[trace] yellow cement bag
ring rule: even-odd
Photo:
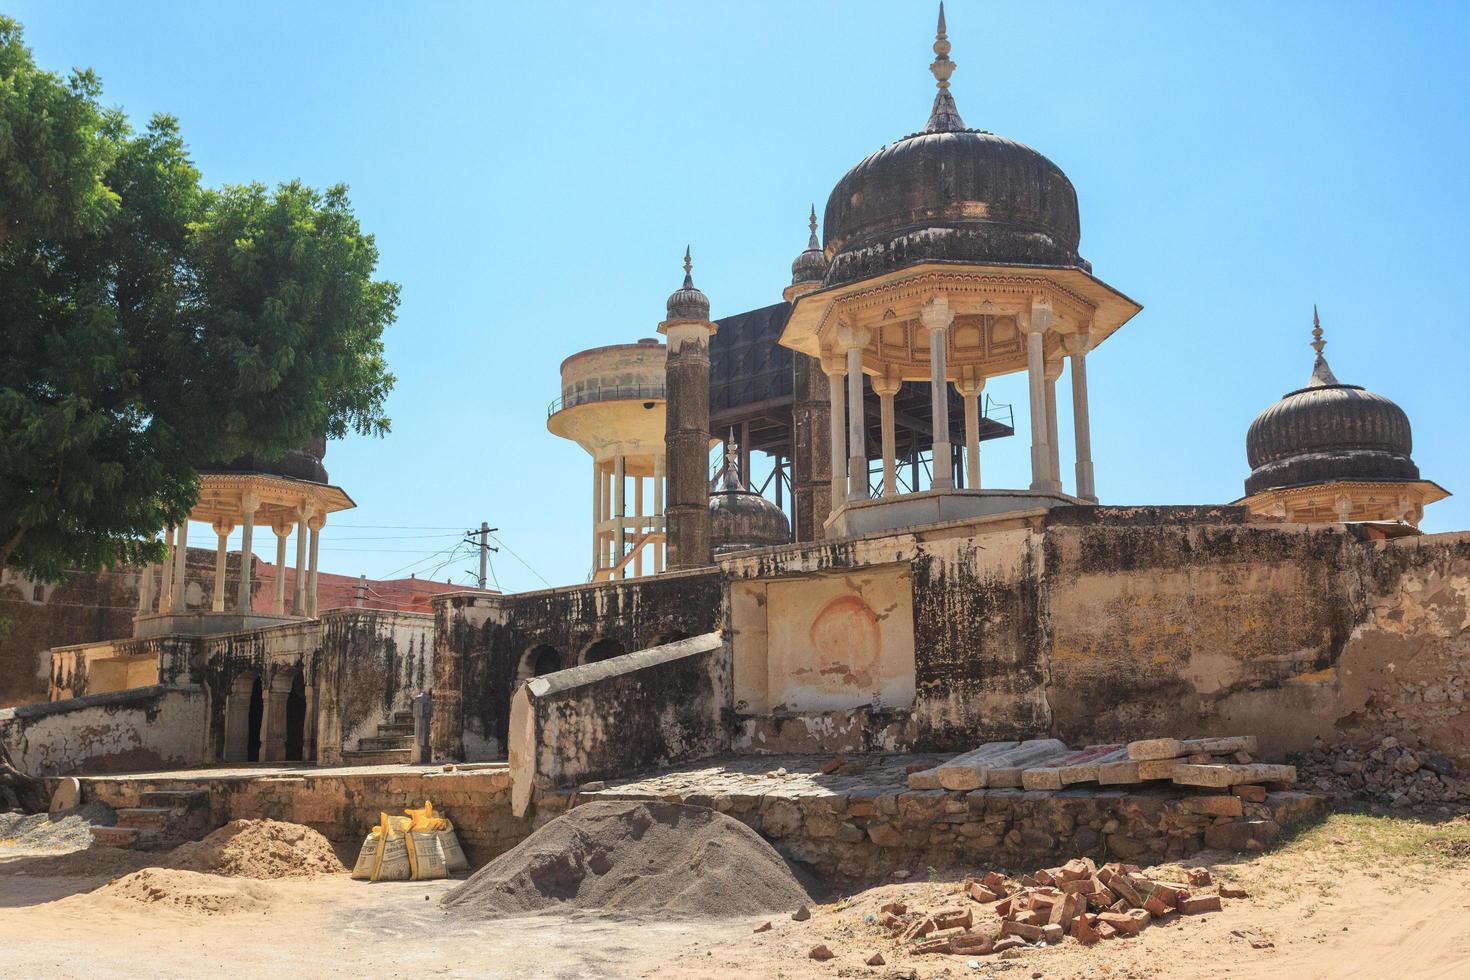
[[[452,874],[462,873],[469,870],[468,861],[451,823],[447,829],[438,832],[437,836],[443,851],[447,871]]]
[[[424,807],[420,809],[408,808],[404,812],[411,821],[411,832],[416,835],[433,833],[437,836],[443,853],[446,869],[450,874],[468,871],[469,867],[467,859],[455,833],[453,825],[450,821],[435,813],[431,800],[426,799]]]
[[[377,826],[364,839],[350,877],[355,880],[371,880],[374,867],[376,863],[379,836]]]
[[[444,852],[437,832],[415,833],[411,831],[403,835],[406,855],[410,868],[411,880],[417,881],[441,879],[448,877]]]

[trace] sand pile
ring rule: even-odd
[[[246,912],[263,912],[269,907],[273,896],[268,887],[254,882],[231,881],[218,876],[190,871],[156,868],[146,868],[115,880],[88,896],[81,897],[83,902],[98,898],[119,900],[195,914],[212,915]]]
[[[346,870],[337,857],[329,841],[318,832],[302,825],[272,820],[241,819],[229,822],[200,841],[186,843],[174,849],[165,863],[171,868],[234,877],[269,879],[312,876],[340,873]]]
[[[444,906],[475,918],[505,916],[550,909],[577,909],[708,916],[737,916],[794,910],[810,899],[781,857],[750,828],[725,815],[703,807],[659,802],[590,802],[544,825],[515,848],[500,856],[444,897]]]

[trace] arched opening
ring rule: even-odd
[[[686,632],[678,630],[671,630],[658,635],[651,646],[660,646],[689,638],[690,634]]]
[[[303,673],[299,669],[295,674],[286,702],[284,758],[288,761],[304,761],[304,752],[307,706],[307,701]]]
[[[592,643],[584,653],[582,663],[589,664],[604,661],[623,654],[626,652],[623,644],[614,637],[604,637]]]
[[[516,688],[529,679],[564,669],[565,665],[560,651],[548,644],[534,647],[524,655],[517,673]]]
[[[260,678],[257,674],[252,680],[249,696],[247,731],[247,748],[245,762],[260,762],[261,744],[261,731],[264,714],[264,697],[263,686]]]

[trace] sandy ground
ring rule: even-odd
[[[760,919],[651,921],[599,916],[540,916],[479,922],[450,919],[436,903],[452,882],[363,884],[341,876],[261,882],[207,876],[206,884],[242,899],[216,912],[121,899],[93,890],[148,858],[111,854],[104,875],[75,875],[87,863],[80,853],[62,858],[0,847],[0,935],[6,936],[3,975],[96,978],[149,976],[316,977],[474,976],[479,977],[929,977],[1004,974],[1008,977],[1219,978],[1465,977],[1470,967],[1470,822],[1430,823],[1407,818],[1340,815],[1269,854],[1248,859],[1206,854],[1188,863],[1211,867],[1217,879],[1244,885],[1251,897],[1227,901],[1224,911],[1153,925],[1139,937],[1083,947],[1071,940],[1053,948],[1027,949],[1017,958],[908,955],[881,928],[865,921],[883,902],[896,899],[927,907],[955,904],[954,884],[939,878],[886,884],[814,909],[807,923],[777,917],[770,932],[752,934]],[[810,960],[806,951],[821,941],[837,954],[825,964]],[[883,952],[886,966],[864,966],[872,952]]]

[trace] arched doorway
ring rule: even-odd
[[[689,633],[678,630],[671,630],[658,635],[651,646],[660,646],[689,638]]]
[[[582,663],[588,664],[601,662],[624,654],[626,650],[622,642],[612,637],[603,637],[592,643],[584,653]]]
[[[227,762],[254,762],[260,760],[261,738],[261,726],[264,714],[264,693],[260,676],[257,672],[251,671],[235,678],[229,688],[225,704],[224,734],[222,758]]]
[[[561,652],[552,646],[543,644],[534,647],[523,656],[517,673],[516,684],[517,688],[527,680],[563,669],[565,666]]]
[[[284,758],[288,761],[304,761],[307,702],[303,672],[297,669],[286,700],[285,725],[285,741]]]

